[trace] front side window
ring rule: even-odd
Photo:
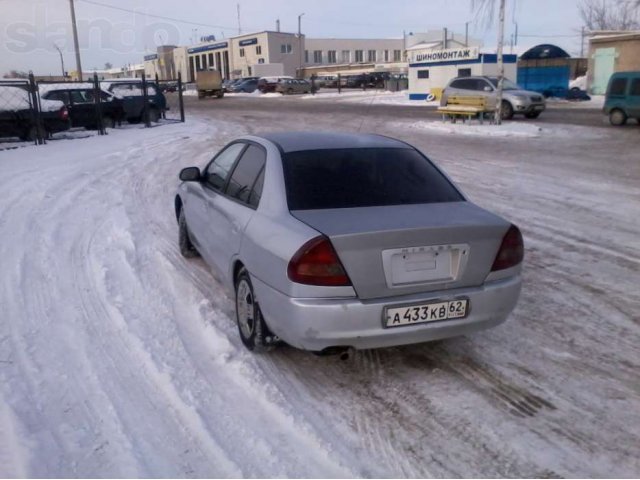
[[[76,90],[72,90],[74,91],[70,91],[70,95],[72,103],[75,104],[91,103],[93,100],[93,95],[90,96],[88,91]]]
[[[221,152],[208,167],[205,173],[206,183],[209,186],[217,190],[221,190],[225,184],[230,171],[240,153],[246,145],[242,143],[236,143],[231,145]]]
[[[226,194],[245,203],[249,203],[249,198],[257,178],[264,167],[266,162],[266,152],[261,148],[254,145],[249,145],[234,169],[227,187]]]
[[[332,149],[290,152],[283,155],[283,165],[288,206],[290,210],[323,209],[434,203],[460,201],[464,200],[460,193],[430,161],[416,150],[409,148],[355,148],[353,149]]]
[[[629,94],[633,96],[640,96],[640,78],[636,78],[632,80]]]
[[[612,80],[609,92],[610,95],[624,95],[627,87],[627,78],[616,78]]]

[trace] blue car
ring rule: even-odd
[[[625,124],[629,118],[634,118],[640,122],[640,71],[634,72],[622,72],[614,73],[611,77],[607,89],[603,111],[609,118],[611,125],[620,126]]]

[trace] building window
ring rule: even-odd
[[[344,63],[350,63],[350,50],[342,50],[341,55],[341,62]]]
[[[248,76],[251,76],[252,74],[252,67],[250,66],[247,67],[248,72]]]
[[[368,61],[371,62],[376,62],[376,50],[368,50]]]
[[[282,44],[281,47],[281,53],[285,54],[289,54],[292,53],[292,45],[290,44]]]
[[[258,60],[258,64],[264,64],[264,58],[259,58]]]
[[[320,50],[315,50],[314,53],[314,63],[319,64],[323,63],[322,62],[322,51]]]
[[[262,51],[261,46],[259,45],[257,46],[256,47],[256,55],[261,55]]]
[[[428,79],[429,77],[429,70],[418,70],[417,74],[417,78],[420,79]]]
[[[201,60],[200,56],[196,56],[195,58],[196,64],[196,71],[200,71],[202,69],[201,66]]]
[[[356,50],[355,53],[355,62],[362,62],[364,61],[363,50]]]
[[[329,50],[328,53],[328,63],[337,63],[336,60],[336,51],[334,50]]]
[[[458,77],[467,77],[471,76],[471,69],[469,68],[461,68],[463,69],[458,69]]]
[[[202,60],[202,69],[205,70],[207,69],[207,61],[206,54],[202,54],[201,56]]]
[[[307,65],[309,62],[309,51],[307,50],[306,49],[304,54],[305,62]]]
[[[208,64],[210,68],[213,68],[214,66],[214,55],[213,53],[209,53],[208,58]]]
[[[245,50],[244,48],[240,48],[239,53],[240,57],[245,57]]]
[[[384,62],[388,62],[390,61],[389,56],[389,50],[384,50]]]
[[[400,50],[394,50],[394,62],[401,62],[402,60],[402,51]]]

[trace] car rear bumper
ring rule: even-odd
[[[290,298],[257,279],[252,277],[254,289],[264,317],[271,330],[288,344],[306,350],[319,351],[329,347],[344,346],[362,349],[396,346],[430,341],[467,334],[495,326],[505,321],[516,305],[521,288],[521,276],[516,276],[488,283],[480,287],[460,289],[364,301],[354,298]],[[383,309],[387,306],[425,303],[436,300],[451,300],[462,297],[469,298],[469,315],[465,318],[387,328],[383,327]]]

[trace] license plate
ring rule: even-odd
[[[467,314],[468,308],[468,299],[459,299],[455,300],[397,307],[387,307],[384,312],[385,327],[394,327],[422,323],[452,319],[464,318]]]

